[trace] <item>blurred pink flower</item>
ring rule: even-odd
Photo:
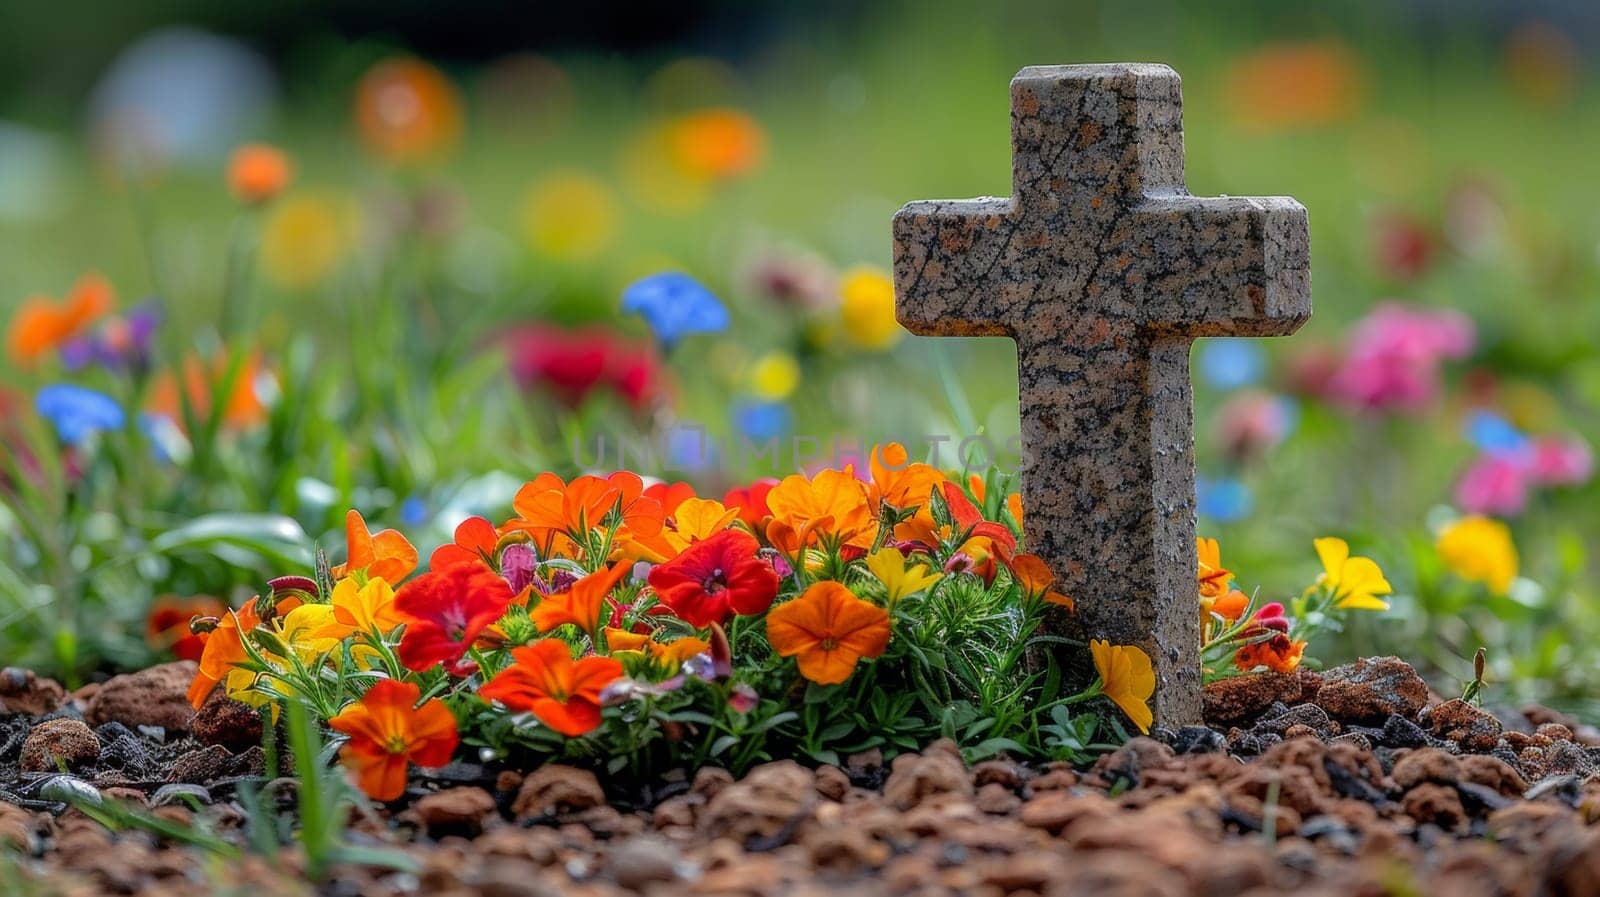
[[[1529,467],[1511,455],[1486,454],[1479,457],[1465,472],[1458,483],[1455,492],[1456,503],[1464,512],[1505,517],[1516,516],[1524,510],[1529,496]]]
[[[1549,436],[1539,438],[1533,445],[1529,467],[1529,474],[1534,482],[1541,486],[1580,486],[1587,482],[1594,473],[1594,455],[1589,445],[1578,436]]]
[[[1215,420],[1215,432],[1224,452],[1233,462],[1244,462],[1264,455],[1281,443],[1293,427],[1295,406],[1292,400],[1260,390],[1244,390],[1231,395],[1218,410]]]
[[[1330,398],[1357,410],[1415,410],[1430,404],[1438,396],[1441,361],[1466,357],[1475,345],[1476,333],[1471,319],[1455,310],[1418,308],[1386,302],[1357,323],[1349,335],[1347,352],[1326,385]]]

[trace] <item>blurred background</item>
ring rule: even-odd
[[[628,466],[713,493],[895,437],[948,467],[1016,466],[1015,351],[1007,341],[913,339],[893,323],[888,219],[905,200],[1009,192],[1007,80],[1028,63],[1164,61],[1184,75],[1189,189],[1198,194],[1292,194],[1312,210],[1316,318],[1290,340],[1202,342],[1194,353],[1202,534],[1221,537],[1225,564],[1266,597],[1291,599],[1318,569],[1310,540],[1338,534],[1380,562],[1397,589],[1393,609],[1313,646],[1313,655],[1398,652],[1430,668],[1441,690],[1458,688],[1479,645],[1489,648],[1491,696],[1593,710],[1600,677],[1600,513],[1591,446],[1600,435],[1600,184],[1594,173],[1600,8],[1584,2],[1348,2],[1329,8],[1279,2],[1067,2],[816,4],[689,2],[650,11],[615,2],[536,10],[502,3],[369,2],[218,4],[173,0],[115,4],[66,1],[0,9],[0,319],[9,322],[1,379],[0,656],[77,677],[178,649],[188,615],[306,565],[353,505],[429,548],[471,511],[504,518],[515,486],[539,471]],[[1462,552],[1438,537],[1472,514],[1506,525],[1517,553]],[[249,142],[280,149],[263,169],[229,165]]]

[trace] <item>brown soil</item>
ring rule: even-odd
[[[352,838],[404,849],[421,865],[417,875],[348,866],[314,890],[327,894],[426,895],[663,894],[1174,895],[1549,895],[1600,895],[1600,732],[1542,708],[1493,713],[1456,701],[1431,700],[1409,667],[1390,657],[1323,674],[1229,680],[1210,689],[1207,711],[1229,724],[1137,739],[1086,769],[992,760],[968,766],[948,742],[885,763],[877,754],[853,756],[841,768],[781,762],[760,766],[739,780],[716,768],[658,783],[647,808],[621,809],[608,799],[628,789],[576,768],[552,765],[522,773],[461,764],[414,779],[407,797],[378,815],[353,819]],[[259,762],[259,752],[134,731],[113,720],[99,727],[100,757],[75,761],[73,776],[19,772],[21,746],[38,717],[0,717],[0,842],[13,845],[26,878],[62,894],[208,894],[236,884],[263,895],[305,893],[296,855],[221,864],[136,831],[113,835],[51,799],[71,785],[146,804],[170,819],[198,819],[227,834],[243,824],[232,787]],[[132,741],[145,751],[145,779],[126,775]],[[176,771],[203,779],[193,783],[166,783]]]

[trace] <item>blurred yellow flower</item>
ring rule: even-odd
[[[840,284],[840,317],[844,333],[852,344],[862,348],[874,350],[886,350],[899,341],[904,332],[895,318],[894,291],[893,282],[886,272],[870,266],[858,266],[845,273]]]
[[[798,388],[801,378],[800,365],[792,355],[781,351],[773,351],[762,356],[751,365],[749,376],[751,390],[758,398],[769,401],[780,401],[789,397]]]
[[[1149,656],[1139,648],[1132,646],[1113,646],[1104,640],[1092,640],[1090,646],[1094,665],[1100,677],[1102,693],[1116,704],[1142,732],[1148,734],[1154,717],[1147,703],[1154,693],[1156,680]]]
[[[1390,604],[1376,596],[1391,594],[1393,590],[1376,562],[1366,557],[1351,557],[1345,540],[1334,537],[1314,539],[1314,546],[1324,567],[1324,574],[1318,579],[1321,585],[1333,590],[1337,608],[1387,610]]]
[[[694,176],[675,162],[671,125],[656,124],[638,131],[621,149],[619,161],[620,174],[631,198],[641,206],[653,212],[669,214],[680,214],[694,211],[704,206],[710,196],[709,183],[706,179]]]
[[[610,188],[593,177],[578,172],[564,172],[552,176],[535,185],[527,194],[521,206],[521,221],[523,232],[530,246],[542,255],[564,261],[580,261],[592,259],[607,248],[615,236],[619,217],[616,198]]]
[[[1508,526],[1503,522],[1479,515],[1471,515],[1460,519],[1445,528],[1436,540],[1436,549],[1441,560],[1454,574],[1467,581],[1484,583],[1495,595],[1506,595],[1518,573],[1519,557]]]
[[[942,579],[942,574],[930,571],[927,566],[919,562],[908,564],[905,556],[898,548],[886,547],[868,555],[865,561],[868,568],[885,587],[887,595],[886,603],[892,608],[904,597],[927,588]]]
[[[391,59],[377,64],[364,75],[357,88],[355,111],[357,128],[366,145],[376,154],[391,162],[412,162],[443,154],[452,149],[462,131],[461,101],[454,86],[442,72],[427,63],[414,59]]]
[[[344,204],[326,195],[305,194],[288,198],[271,208],[263,227],[260,250],[260,261],[263,273],[273,283],[283,288],[302,289],[315,285],[326,277],[337,267],[353,244],[355,227],[351,210]]]

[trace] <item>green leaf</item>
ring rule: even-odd
[[[221,548],[232,547],[267,560],[284,569],[302,569],[312,564],[311,541],[299,524],[291,518],[280,515],[224,512],[204,515],[158,536],[150,542],[150,549],[158,553],[175,553],[189,551],[208,551],[216,553]]]

